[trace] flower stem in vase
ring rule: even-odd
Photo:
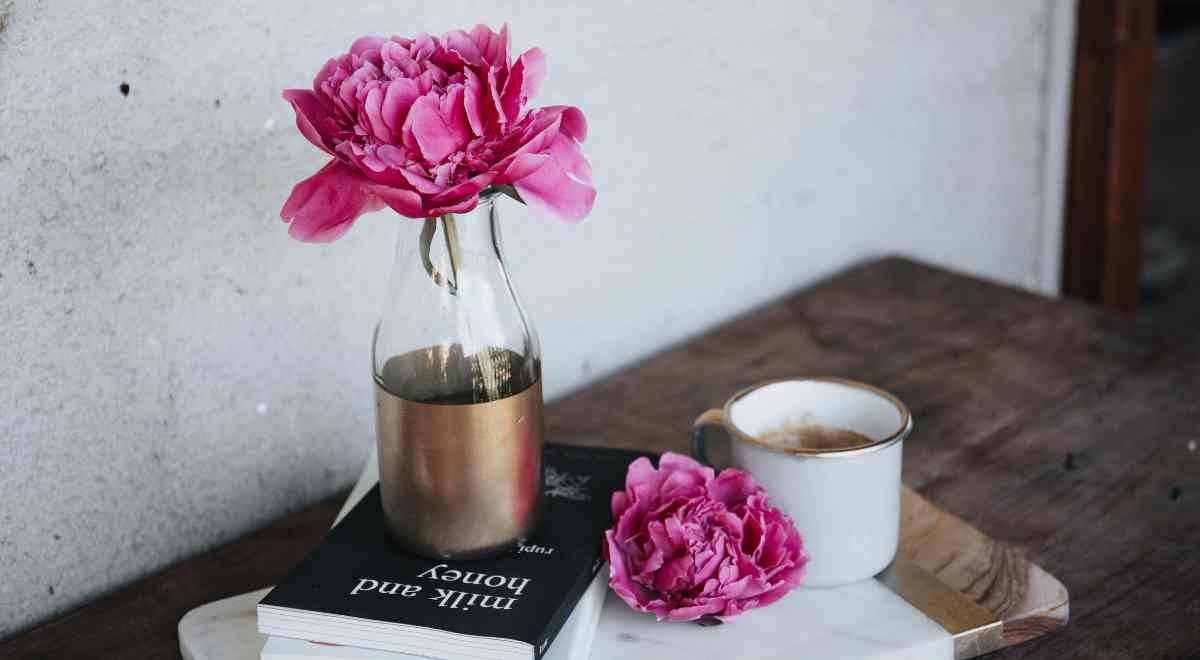
[[[466,267],[464,260],[454,214],[445,214],[438,218],[426,218],[421,235],[421,258],[427,273],[436,284],[445,288],[450,295],[459,297]],[[498,400],[501,396],[495,361],[499,350],[492,346],[486,345],[478,349],[473,361],[478,367],[478,377],[489,401]],[[449,274],[443,274],[433,263],[431,252],[433,236],[440,221],[442,228],[442,233],[446,248],[446,257],[449,264]],[[464,330],[468,339],[463,346],[471,346],[476,343],[471,340],[471,323],[468,307],[457,305]]]
[[[459,249],[456,229],[450,230],[454,225],[453,215],[446,214],[439,219],[443,222],[443,234],[446,244],[451,273],[449,277],[444,276],[432,261],[431,252],[433,237],[436,231],[439,218],[429,217],[425,219],[420,238],[420,255],[426,271],[434,282],[440,286],[445,287],[451,295],[458,295],[458,273],[457,264],[459,260]]]
[[[446,214],[441,217],[443,225],[443,230],[451,272],[452,281],[451,290],[451,295],[457,295],[459,279],[459,264],[461,260],[461,250],[458,235],[455,217],[451,214]]]

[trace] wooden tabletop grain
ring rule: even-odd
[[[1069,301],[1053,300],[893,257],[863,265],[739,319],[547,406],[548,438],[581,444],[686,451],[692,418],[743,386],[774,377],[821,374],[853,377],[892,390],[910,406],[917,424],[905,450],[904,481],[913,488],[988,534],[1017,548],[1063,581],[1071,593],[1071,623],[1055,633],[997,653],[994,658],[1188,658],[1200,653],[1200,334],[1194,329],[1164,330]],[[274,584],[319,541],[338,508],[333,500],[312,507],[222,548],[161,572],[103,599],[0,644],[0,658],[98,658],[131,659],[177,657],[176,623],[186,611],[205,602]]]

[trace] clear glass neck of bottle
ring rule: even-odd
[[[508,397],[527,389],[540,379],[540,349],[535,331],[524,312],[504,259],[497,208],[498,194],[483,195],[476,209],[463,215],[452,214],[421,220],[400,220],[396,254],[382,316],[376,328],[373,346],[373,368],[375,379],[382,388],[401,398],[427,403],[452,404],[482,403]]]

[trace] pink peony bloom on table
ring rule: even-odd
[[[655,469],[647,458],[639,458],[629,466],[625,490],[613,494],[611,505],[616,524],[605,534],[604,553],[610,564],[610,587],[634,610],[654,613],[659,620],[686,621],[712,617],[724,619],[774,602],[801,583],[807,558],[801,537],[789,517],[769,505],[767,495],[748,473],[730,468],[718,473],[686,456],[666,452]]]
[[[595,198],[590,169],[579,148],[588,130],[581,110],[569,106],[525,107],[545,79],[545,58],[537,47],[511,61],[507,25],[498,34],[480,24],[470,31],[455,30],[439,38],[422,33],[413,38],[368,36],[356,40],[347,53],[329,61],[316,76],[312,89],[287,89],[283,95],[295,109],[297,127],[308,140],[333,158],[313,176],[297,184],[280,212],[294,238],[309,241],[331,241],[341,236],[362,213],[388,206],[406,217],[421,218],[469,211],[477,205],[480,192],[490,187],[511,186],[528,205],[566,221],[578,221],[589,213]]]

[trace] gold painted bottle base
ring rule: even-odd
[[[377,434],[382,502],[389,535],[404,548],[429,558],[468,559],[497,555],[514,547],[533,531],[540,519],[542,504],[542,473],[543,403],[540,379],[514,395],[482,403],[423,403],[402,398],[388,391],[376,380],[377,412]]]

